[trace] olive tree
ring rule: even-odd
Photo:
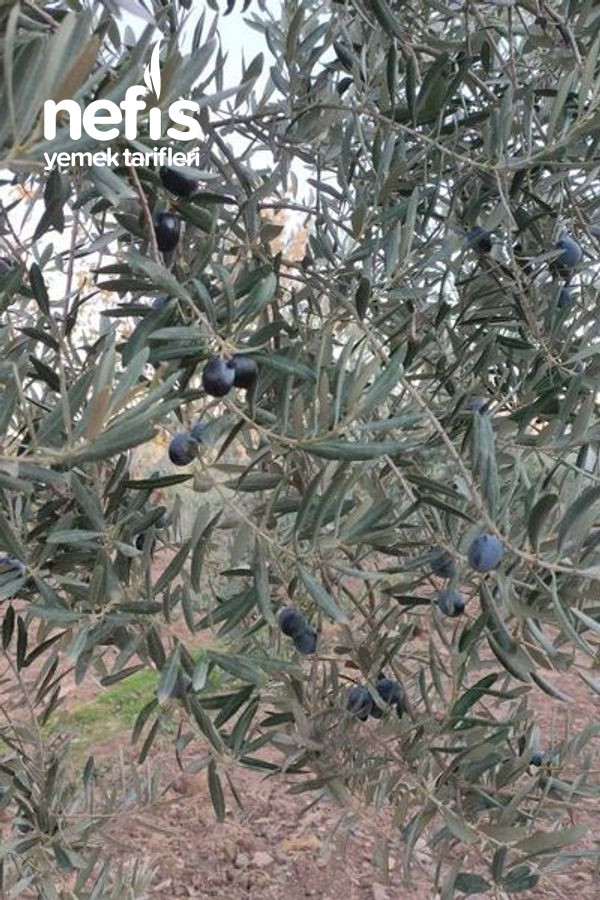
[[[179,723],[174,753],[184,770],[205,770],[217,818],[227,814],[230,762],[294,779],[297,789],[336,799],[349,818],[370,803],[389,812],[391,828],[377,845],[380,863],[391,849],[409,865],[417,840],[433,848],[442,896],[494,890],[499,897],[544,885],[586,832],[575,811],[598,797],[598,722],[550,737],[535,719],[540,697],[561,708],[575,685],[597,704],[600,613],[596,584],[600,576],[597,270],[600,107],[600,10],[591,3],[495,2],[283,1],[277,9],[246,3],[246,22],[266,43],[264,52],[245,60],[238,84],[228,83],[226,8],[153,0],[141,20],[127,21],[143,5],[70,1],[3,6],[0,166],[3,171],[0,361],[0,591],[4,663],[28,713],[2,724],[1,804],[14,818],[13,835],[2,844],[4,882],[53,898],[63,875],[78,897],[123,895],[122,875],[103,864],[92,760],[75,776],[47,724],[55,719],[65,677],[115,683],[144,666],[157,672],[156,696],[140,710],[132,738],[143,762],[175,708]],[[53,141],[42,136],[42,107],[46,99],[122,100],[129,85],[142,83],[159,32],[163,111],[181,96],[198,102],[199,164],[176,173],[134,165],[45,167],[45,153],[98,150],[90,137],[71,138],[65,116]],[[171,461],[138,478],[131,457],[161,429],[170,437]],[[185,141],[149,138],[147,109],[133,141],[120,134],[113,150],[190,149]],[[190,487],[185,518],[169,489]]]

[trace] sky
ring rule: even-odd
[[[242,12],[243,0],[236,0],[233,11],[226,16],[219,15],[218,33],[221,40],[221,48],[226,57],[224,69],[224,87],[234,87],[240,83],[244,67],[261,51],[264,55],[264,63],[262,71],[254,86],[255,95],[261,96],[269,76],[269,70],[275,61],[264,37],[247,23],[254,15],[264,21],[265,16],[271,14],[276,19],[281,13],[282,6],[280,0],[261,0],[261,7],[253,0],[246,14]],[[116,18],[123,36],[132,44],[147,25],[143,0],[112,0],[112,6],[120,8],[121,12]],[[208,31],[216,15],[207,4],[193,2],[189,11],[186,24],[179,37],[182,52],[189,52],[194,30],[201,13],[205,12],[204,35]],[[301,198],[306,200],[310,190],[307,184],[308,173],[302,165],[296,164],[294,168]],[[226,140],[239,155],[244,148],[244,142],[234,134],[228,134]],[[0,186],[0,200],[8,201],[6,190]],[[0,179],[12,177],[9,172],[0,170]],[[218,0],[222,10],[226,9],[226,0]],[[222,108],[227,109],[227,100],[223,100]],[[39,216],[34,215],[30,218],[35,222]],[[155,37],[161,37],[158,30]]]
[[[263,0],[264,11],[258,8],[256,0],[252,0],[249,9],[243,14],[243,0],[236,0],[233,11],[226,15],[220,15],[219,32],[221,39],[223,52],[227,54],[225,77],[226,86],[235,86],[239,83],[243,69],[243,62],[249,63],[257,53],[263,52],[265,56],[265,63],[262,74],[257,81],[257,90],[261,90],[265,85],[270,67],[274,59],[263,36],[246,22],[257,14],[263,21],[266,14],[270,13],[276,18],[281,12],[281,3],[277,0]],[[205,33],[216,14],[204,3],[193,2],[186,25],[180,36],[180,45],[184,51],[189,52],[195,26],[203,11],[206,16]],[[146,24],[143,17],[135,17],[129,9],[139,4],[139,0],[127,0],[127,9],[123,9],[120,21],[121,33],[130,28],[136,35],[140,34]],[[222,10],[226,9],[226,0],[217,0]]]
[[[282,13],[281,0],[262,0],[261,7],[253,0],[247,11],[243,12],[244,0],[237,0],[231,13],[219,16],[218,32],[221,42],[221,50],[226,56],[224,71],[224,88],[235,87],[241,83],[244,68],[261,52],[264,57],[262,72],[255,82],[253,90],[257,98],[262,95],[269,78],[269,71],[275,60],[263,35],[247,23],[255,17],[263,22],[270,14],[276,20]],[[195,27],[204,10],[205,14],[204,35],[208,32],[216,15],[205,3],[192,3],[186,23],[179,37],[181,51],[189,53]],[[135,17],[129,10],[124,10],[119,24],[123,34],[133,31],[135,35],[140,35],[147,22],[141,17]],[[307,183],[308,171],[298,161],[294,161],[292,168],[296,177],[300,195],[305,199],[309,189]],[[227,143],[240,155],[246,145],[237,134],[231,133],[227,135]],[[141,0],[126,0],[127,7],[141,6]],[[221,10],[226,9],[226,0],[218,0]],[[222,108],[226,109],[229,101],[223,100]],[[260,157],[256,155],[255,160],[259,161]],[[208,74],[207,69],[202,78]],[[157,39],[161,33],[157,31]]]
[[[243,68],[261,51],[265,58],[262,74],[255,84],[254,91],[260,96],[267,81],[269,71],[274,59],[263,36],[246,23],[254,14],[264,20],[265,10],[258,8],[257,0],[253,0],[247,12],[242,14],[243,0],[237,0],[233,11],[227,16],[220,15],[218,29],[223,53],[227,56],[224,72],[225,87],[235,86],[240,83]],[[134,15],[134,10],[141,8],[140,0],[113,0],[113,5],[121,7],[121,15],[117,20],[123,36],[134,41],[136,36],[140,35],[146,25],[143,15]],[[43,203],[40,199],[35,201],[31,210],[28,204],[19,204],[10,215],[13,228],[25,241],[30,237],[43,212]],[[180,36],[181,48],[183,52],[189,51],[195,26],[202,11],[206,10],[205,35],[216,14],[205,4],[193,2],[187,24]],[[53,254],[67,250],[72,230],[67,226],[63,234],[52,230],[37,241],[34,251],[38,258],[51,246]],[[22,190],[21,186],[0,185],[0,201],[8,206]],[[48,271],[49,286],[54,294],[60,296],[65,278],[59,273]],[[307,172],[299,166],[294,169],[299,185],[300,196],[305,199],[309,188],[306,182]],[[281,11],[281,3],[277,0],[265,0],[263,7],[277,18]],[[230,134],[225,138],[236,153],[240,154],[244,146],[234,134]],[[292,214],[289,228],[295,229],[299,216]],[[11,172],[0,171],[0,179],[12,179]],[[7,251],[0,237],[0,256]],[[220,0],[220,9],[225,10],[226,0]],[[118,298],[114,298],[107,305],[114,305]],[[105,256],[104,265],[111,260]],[[88,264],[93,265],[91,256]],[[157,39],[161,36],[157,30]],[[265,164],[268,169],[268,158]]]

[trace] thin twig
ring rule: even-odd
[[[150,252],[152,259],[160,265],[162,265],[160,253],[157,243],[155,230],[151,212],[136,170],[134,166],[131,165],[127,167],[132,182],[140,201],[147,227],[148,233]]]
[[[55,30],[59,28],[59,23],[50,16],[46,11],[42,9],[32,0],[26,0],[25,5],[34,11],[38,15],[48,24]]]

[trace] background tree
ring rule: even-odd
[[[528,704],[533,691],[565,704],[564,672],[575,671],[597,705],[599,533],[596,274],[600,99],[598,10],[588,3],[490,3],[286,2],[275,17],[259,4],[247,10],[253,29],[265,36],[271,57],[254,56],[234,90],[224,87],[226,38],[215,4],[151,3],[152,15],[138,35],[115,17],[124,4],[72,2],[3,7],[0,168],[8,171],[1,228],[0,585],[3,653],[31,718],[3,724],[2,805],[14,815],[14,836],[2,844],[4,882],[53,898],[62,871],[77,897],[123,897],[124,882],[98,858],[93,759],[87,763],[80,792],[57,741],[45,729],[60,701],[62,679],[98,673],[107,685],[147,666],[158,672],[156,697],[139,712],[134,732],[142,762],[175,706],[181,719],[175,748],[182,768],[205,768],[217,817],[224,817],[228,763],[293,773],[306,791],[333,794],[352,817],[358,803],[390,808],[395,830],[382,844],[399,846],[407,864],[421,834],[435,847],[444,897],[492,889],[510,894],[535,886],[586,830],[569,817],[597,794],[597,721],[545,748]],[[184,173],[197,188],[186,197],[153,168],[43,168],[44,152],[98,149],[88,137],[72,142],[64,123],[53,143],[43,140],[40,111],[46,98],[121,99],[130,84],[141,84],[158,31],[163,34],[161,108],[183,95],[201,102],[201,169]],[[151,440],[159,428],[178,438],[169,455],[176,468],[139,479],[131,469],[132,450]],[[272,211],[301,214],[308,236],[304,255],[295,261]],[[191,525],[160,493],[187,479],[199,494]],[[227,390],[232,353],[255,360],[244,389]],[[309,631],[276,624],[282,606],[298,607]],[[458,844],[469,845],[478,871],[460,869]],[[148,140],[144,114],[134,150],[163,144]],[[167,625],[183,619],[191,640],[172,637]],[[34,666],[35,692],[26,689],[22,675]],[[201,498],[207,485],[218,498],[217,508]],[[151,566],[157,539],[164,566]],[[179,216],[156,227],[157,213]],[[103,309],[106,290],[120,299]],[[193,641],[207,633],[199,657]]]

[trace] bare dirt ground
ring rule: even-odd
[[[390,849],[389,878],[373,863],[374,847],[382,833],[391,831],[388,813],[367,809],[356,819],[351,830],[339,827],[343,811],[331,800],[311,807],[315,794],[291,794],[292,779],[280,776],[270,778],[249,769],[231,769],[230,777],[244,803],[241,810],[226,784],[227,815],[223,824],[216,823],[205,772],[184,776],[177,767],[171,740],[166,736],[158,741],[149,758],[149,766],[161,775],[162,800],[148,807],[120,817],[107,828],[107,851],[120,860],[138,857],[156,869],[147,896],[148,900],[171,900],[178,897],[266,900],[401,900],[437,900],[440,896],[433,887],[437,860],[424,838],[418,842],[414,856],[410,882],[406,882],[400,841]],[[561,676],[560,687],[573,701],[568,705],[553,700],[534,686],[531,693],[541,735],[540,746],[551,747],[567,727],[572,734],[581,732],[591,721],[600,721],[600,702],[574,673]],[[576,896],[581,900],[600,900],[599,872],[593,863],[585,859],[557,873],[548,874],[533,890],[517,895],[524,900],[546,900]],[[135,760],[129,732],[117,734],[90,749],[105,771],[118,770],[118,759]],[[590,823],[589,834],[571,850],[598,849],[600,810],[592,804],[580,808],[574,821]],[[80,686],[65,680],[66,707],[91,700],[102,688],[90,677]],[[476,851],[470,851],[463,857],[461,869],[490,876],[478,861]],[[600,742],[598,738],[585,749],[593,756],[591,769],[600,773]],[[501,900],[506,894],[489,892],[477,895]],[[0,703],[9,699],[0,684]],[[13,704],[18,701],[11,691]]]
[[[216,823],[205,772],[192,776],[184,775],[176,768],[172,745],[164,738],[152,756],[151,765],[162,773],[161,783],[168,786],[163,801],[140,816],[134,815],[111,831],[126,856],[140,856],[157,868],[147,897],[165,900],[178,897],[271,900],[300,900],[311,897],[326,900],[431,900],[441,896],[434,888],[436,857],[424,839],[419,841],[413,858],[410,883],[405,878],[402,841],[391,847],[388,879],[374,863],[374,847],[382,833],[395,834],[387,813],[366,809],[348,830],[338,827],[343,814],[339,806],[328,800],[310,808],[314,794],[290,794],[294,780],[280,776],[270,778],[249,769],[231,769],[230,776],[244,804],[240,810],[226,784],[227,814],[223,824]],[[590,721],[600,719],[598,702],[574,673],[561,680],[561,688],[574,702],[567,706],[532,688],[542,746],[551,747],[568,726],[571,734],[580,733]],[[546,900],[576,896],[581,900],[599,900],[600,882],[596,865],[585,859],[559,872],[550,873],[534,889],[517,895],[525,900]],[[591,803],[583,804],[573,821],[564,820],[563,825],[588,822],[591,830],[572,850],[596,849],[600,810]],[[118,752],[134,758],[126,735],[120,740],[111,740],[101,754],[114,758]],[[474,848],[464,855],[460,869],[488,876]],[[592,768],[600,771],[600,739],[586,748],[596,758]],[[506,894],[489,892],[478,896],[501,898]]]
[[[338,836],[330,845],[330,837],[341,811],[328,803],[303,812],[308,804],[307,796],[290,796],[283,781],[273,779],[266,781],[254,773],[238,772],[233,779],[244,798],[244,811],[230,806],[226,822],[216,826],[204,775],[182,777],[173,783],[179,799],[160,815],[160,824],[171,829],[171,834],[154,835],[134,824],[127,836],[133,852],[151,852],[158,869],[149,896],[166,900],[173,897],[213,898],[253,898],[299,900],[311,897],[321,900],[359,899],[384,900],[389,897],[409,897],[421,900],[432,896],[430,884],[432,874],[431,863],[424,853],[416,854],[424,870],[415,873],[418,883],[408,889],[397,866],[392,869],[390,883],[386,885],[372,863],[373,840],[377,834],[377,815],[364,816],[350,834]]]
[[[373,863],[373,849],[381,830],[390,828],[387,815],[366,809],[349,833],[334,833],[342,811],[332,802],[326,802],[307,810],[312,794],[290,795],[290,781],[280,777],[270,778],[249,770],[233,770],[232,779],[244,801],[244,810],[240,810],[229,793],[226,822],[216,824],[204,772],[194,776],[179,775],[173,764],[172,751],[164,746],[152,762],[173,775],[173,781],[165,797],[166,803],[145,815],[149,827],[132,818],[118,834],[127,841],[127,852],[151,860],[157,869],[148,896],[162,900],[178,897],[272,900],[303,900],[311,897],[323,900],[432,900],[441,896],[433,888],[436,860],[424,840],[418,844],[413,860],[411,884],[405,881],[401,857],[402,843],[391,853],[389,881]],[[600,886],[597,870],[591,862],[586,861],[545,877],[535,889],[517,895],[525,900],[576,897],[580,900],[599,900]],[[575,702],[568,712],[575,732],[589,722],[591,710],[588,692],[580,689],[575,677],[569,677],[565,686]],[[554,730],[564,724],[564,716],[542,695],[539,699],[539,725],[544,738],[550,740]],[[590,834],[574,849],[593,848],[600,821],[600,809],[583,810],[577,821],[590,821]],[[476,853],[468,853],[461,868],[467,871],[482,871]],[[490,893],[478,895],[499,898],[507,895]]]
[[[310,897],[320,900],[431,900],[440,896],[433,888],[436,860],[424,840],[418,844],[413,860],[411,883],[405,882],[401,843],[391,851],[389,881],[373,863],[374,842],[390,822],[385,814],[366,809],[349,833],[337,829],[343,811],[333,802],[323,802],[309,809],[313,794],[290,795],[291,780],[281,776],[271,778],[247,769],[232,769],[231,777],[245,806],[240,810],[226,786],[227,816],[222,825],[216,822],[204,772],[192,776],[181,774],[175,763],[172,746],[167,737],[157,745],[150,758],[150,766],[161,774],[161,782],[166,788],[162,802],[118,820],[108,829],[107,851],[124,860],[139,857],[156,869],[147,897],[162,900],[174,898],[226,898],[230,900],[303,900]],[[567,676],[562,687],[575,701],[568,709],[540,693],[535,702],[542,739],[549,745],[568,717],[572,731],[578,733],[599,712],[588,692],[575,676]],[[600,890],[597,869],[586,860],[544,880],[535,889],[518,895],[524,900],[577,897],[581,900],[599,900]],[[94,756],[106,767],[119,758],[134,759],[128,732],[93,747]],[[576,820],[590,822],[590,834],[573,849],[593,848],[600,821],[600,809],[587,809]],[[90,699],[96,689],[88,682],[85,686],[68,690],[69,705]],[[482,871],[476,857],[466,856],[463,870]],[[596,743],[595,756],[600,759],[600,749]],[[487,892],[486,897],[504,897]]]

